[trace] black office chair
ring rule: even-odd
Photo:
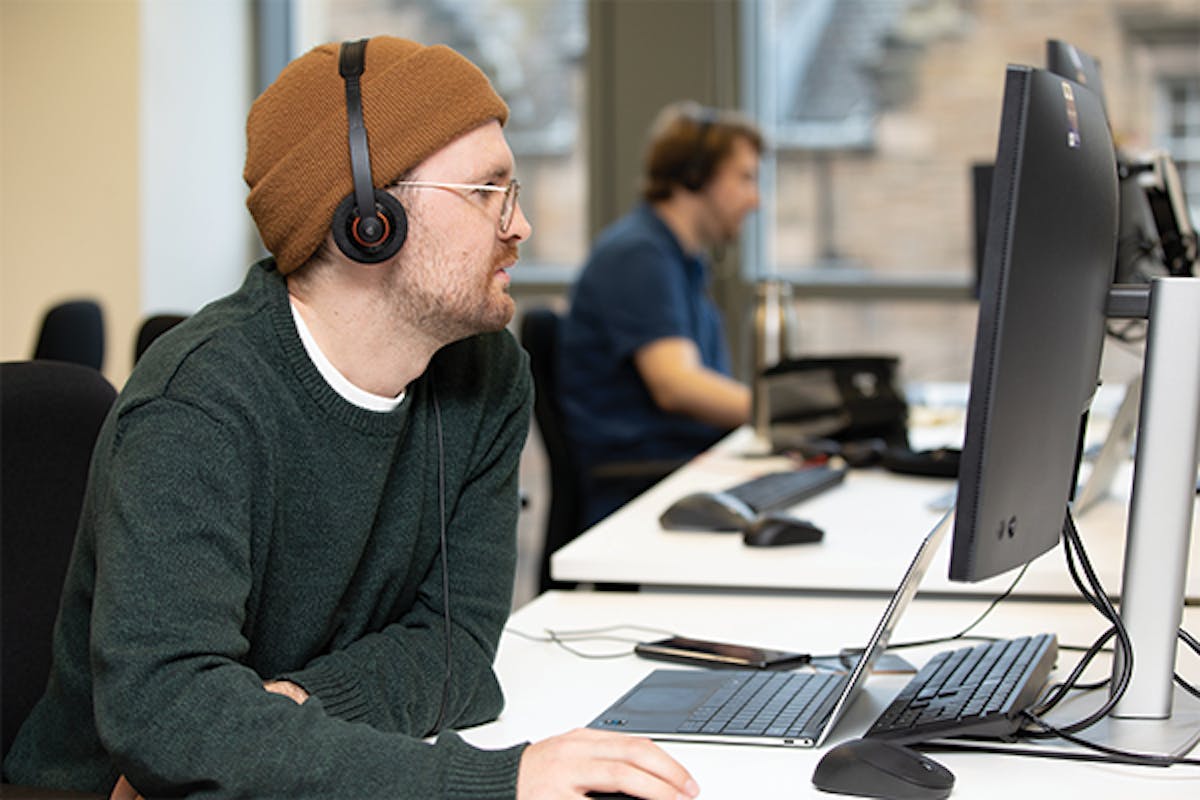
[[[556,386],[556,364],[560,319],[556,312],[547,308],[534,308],[525,312],[520,323],[520,341],[530,356],[531,371],[535,389],[534,416],[548,457],[550,477],[550,501],[547,513],[539,578],[539,593],[552,588],[562,588],[568,585],[553,582],[550,577],[550,555],[577,536],[581,525],[580,471],[569,446],[563,413],[559,404]]]
[[[52,630],[83,500],[91,454],[100,427],[116,396],[114,388],[98,371],[81,365],[55,361],[29,361],[0,363],[0,601],[0,739],[6,755],[18,729],[45,688],[50,666]]]
[[[55,360],[80,364],[99,370],[103,367],[105,340],[103,313],[99,304],[95,300],[79,299],[60,303],[50,308],[43,317],[33,356],[34,360]]]
[[[520,323],[520,341],[529,354],[535,393],[534,416],[548,457],[550,473],[550,499],[540,567],[539,592],[555,589],[573,588],[574,584],[552,580],[550,576],[550,556],[579,535],[583,527],[583,509],[584,475],[572,452],[565,419],[559,400],[556,381],[557,357],[561,319],[557,312],[548,308],[532,308],[525,312]],[[590,484],[616,487],[631,499],[683,464],[685,460],[654,460],[605,463],[594,468],[588,476]],[[619,588],[603,586],[596,588]]]
[[[186,319],[186,315],[170,314],[158,314],[146,318],[140,326],[135,341],[134,364],[140,359],[148,347],[161,335]]]

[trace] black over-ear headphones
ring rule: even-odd
[[[713,168],[713,153],[706,147],[707,139],[716,119],[715,114],[711,109],[701,108],[694,116],[697,127],[694,145],[691,155],[681,171],[680,182],[690,192],[698,192],[711,176]]]
[[[360,78],[365,68],[365,53],[367,39],[342,43],[339,53],[339,73],[345,82],[349,146],[353,178],[353,191],[338,205],[333,218],[333,234],[338,247],[348,258],[361,263],[376,263],[389,259],[399,251],[406,239],[408,227],[406,212],[398,200],[383,189],[374,189],[371,175],[369,149],[363,114]]]

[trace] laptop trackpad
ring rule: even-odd
[[[689,712],[710,694],[712,690],[709,686],[702,689],[678,687],[644,687],[636,690],[616,707],[625,712],[655,712],[666,713],[682,711]]]
[[[731,677],[743,671],[681,670],[659,670],[650,674],[592,723],[591,727],[621,730],[650,731],[672,731],[689,718],[694,709],[706,705],[718,690],[729,685]],[[734,678],[734,686],[747,679],[743,676],[741,681]]]

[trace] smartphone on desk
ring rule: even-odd
[[[791,669],[809,663],[811,657],[807,654],[790,652],[682,637],[671,637],[657,641],[637,643],[635,653],[643,658],[717,668],[731,668],[777,670]]]

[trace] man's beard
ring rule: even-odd
[[[486,275],[475,276],[447,290],[440,284],[431,289],[427,283],[405,280],[405,269],[399,270],[390,290],[392,306],[413,321],[414,325],[431,337],[443,343],[457,341],[476,334],[502,330],[511,320],[515,310],[515,305],[506,288],[500,293],[495,286],[495,274],[502,264],[513,264],[517,256],[517,244],[505,243],[502,250],[493,257]],[[428,274],[443,274],[451,268],[443,263],[431,264],[426,260],[422,265],[411,264],[407,267],[426,270]]]
[[[707,219],[701,229],[702,243],[707,250],[724,252],[727,247],[736,241],[741,229],[741,218],[733,219],[709,196],[705,200]]]

